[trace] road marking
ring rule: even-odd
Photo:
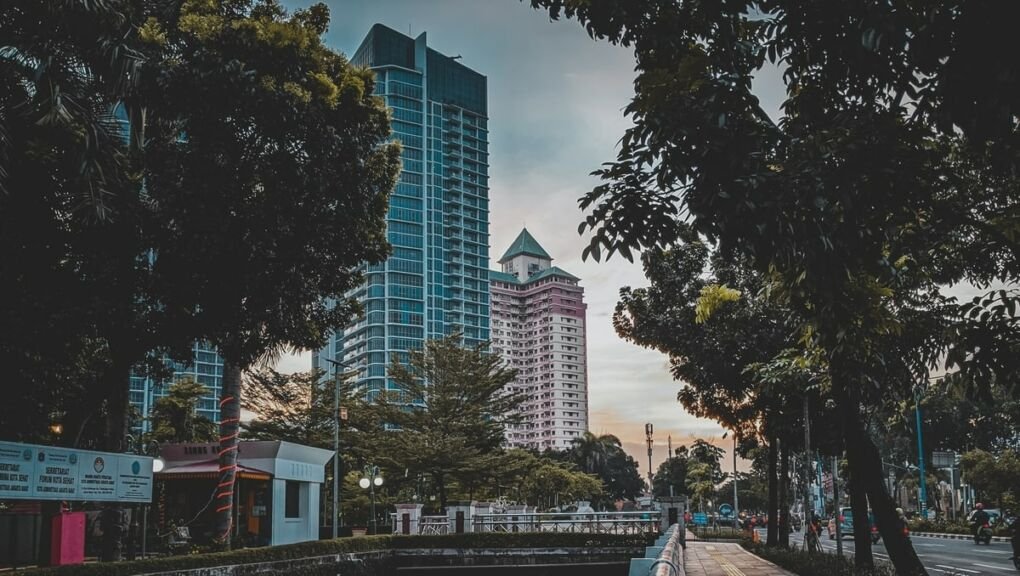
[[[963,568],[936,564],[937,567],[944,568],[955,571],[967,572],[970,573],[979,574],[981,571],[977,571]]]
[[[917,543],[918,546],[940,547],[945,547],[945,544],[924,543]]]
[[[983,550],[984,553],[993,554],[999,554],[1012,555],[1012,553],[1007,551],[1002,551],[988,550],[987,549]]]
[[[938,572],[943,573],[952,573],[938,568],[928,568],[929,570]]]
[[[1009,567],[1004,565],[989,565],[978,563],[974,563],[975,566],[979,566],[987,568],[1010,571],[1013,570]]]

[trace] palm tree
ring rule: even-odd
[[[604,469],[610,457],[617,451],[622,450],[622,444],[618,438],[610,434],[604,434],[598,436],[587,430],[582,436],[573,439],[570,450],[573,454],[573,460],[579,464],[585,473],[597,474]]]

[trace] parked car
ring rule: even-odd
[[[836,523],[839,522],[839,532],[841,537],[854,537],[854,517],[851,507],[841,507],[837,516],[830,519],[827,528],[828,535],[829,539],[836,539]],[[869,511],[868,518],[868,524],[870,528],[871,539],[873,543],[878,543],[880,536],[872,515]]]

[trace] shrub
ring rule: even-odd
[[[781,548],[770,548],[744,540],[741,545],[756,555],[800,576],[895,576],[896,572],[890,563],[876,562],[874,570],[864,571],[859,571],[855,569],[852,559],[827,553],[810,553],[798,550],[792,550]]]
[[[654,535],[594,534],[574,533],[473,533],[467,534],[405,536],[401,535],[368,536],[307,542],[295,544],[181,556],[176,556],[112,563],[98,563],[35,569],[18,572],[23,576],[129,576],[139,574],[299,559],[310,557],[399,549],[423,549],[532,548],[645,547],[654,541]],[[319,570],[314,567],[303,567],[308,571]]]
[[[932,521],[920,519],[912,519],[908,523],[911,532],[920,532],[950,534],[973,534],[973,529],[970,524],[960,521],[955,522],[943,519]],[[1003,526],[996,526],[993,530],[993,534],[997,536],[1010,536],[1009,530]]]

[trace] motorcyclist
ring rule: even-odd
[[[1012,559],[1016,565],[1020,568],[1020,519],[1017,518],[1015,514],[1007,510],[1004,516],[1007,527],[1011,533]]]
[[[975,504],[975,511],[972,517],[973,527],[975,542],[980,543],[980,533],[985,524],[989,523],[990,517],[987,512],[983,508],[983,504],[979,502]]]

